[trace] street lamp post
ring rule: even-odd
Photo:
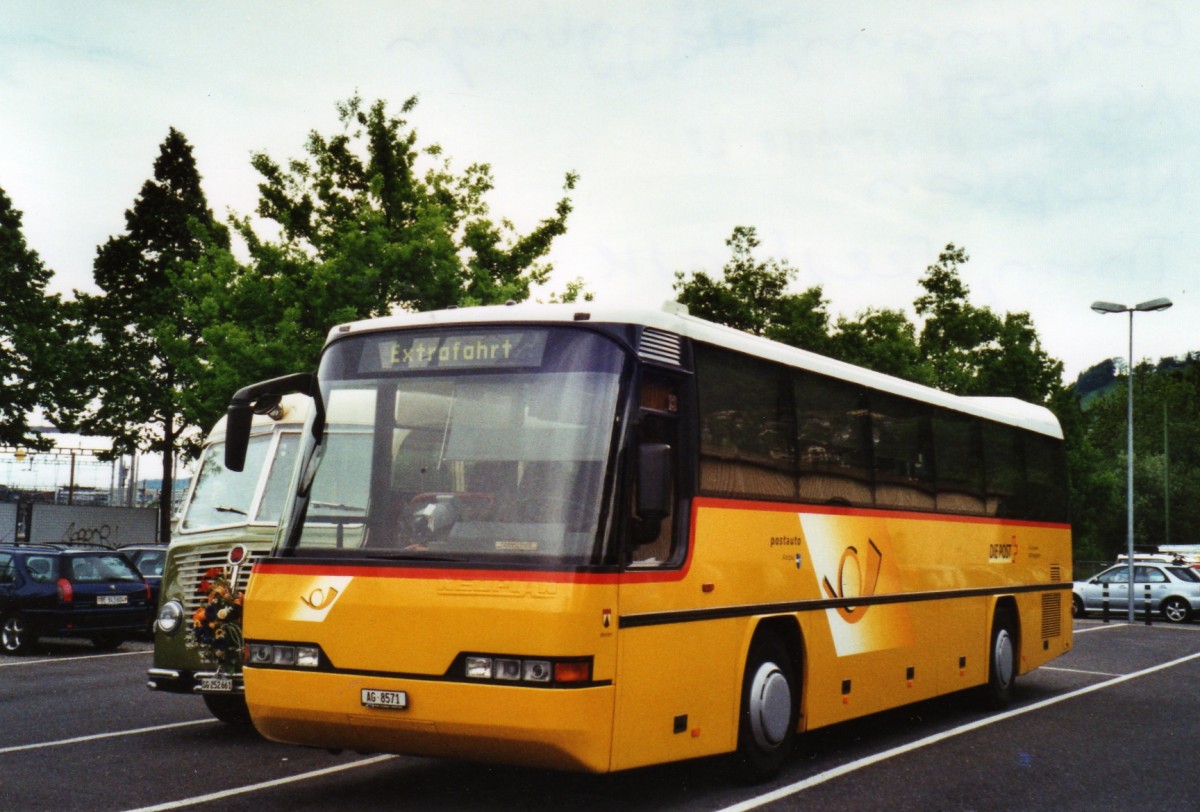
[[[1133,353],[1133,316],[1135,312],[1153,312],[1165,310],[1171,307],[1173,303],[1168,298],[1158,298],[1141,303],[1131,307],[1121,304],[1099,301],[1093,303],[1090,308],[1099,314],[1120,313],[1129,313],[1129,340],[1127,397],[1127,562],[1128,566],[1127,589],[1128,620],[1131,624],[1134,620],[1134,461],[1133,418],[1133,376],[1135,363]]]

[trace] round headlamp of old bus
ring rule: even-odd
[[[172,600],[163,604],[159,611],[157,621],[157,626],[159,630],[166,634],[171,635],[175,634],[181,626],[184,614],[183,608],[181,604],[178,600]]]

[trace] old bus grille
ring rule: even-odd
[[[1062,621],[1062,592],[1042,593],[1042,638],[1046,639],[1060,636],[1062,631],[1061,625]]]
[[[642,334],[639,347],[639,356],[644,360],[676,366],[680,366],[682,357],[681,340],[677,335],[647,327]]]
[[[179,553],[175,557],[179,585],[182,589],[186,615],[190,616],[200,606],[202,597],[198,591],[205,572],[212,568],[224,568],[228,566],[229,547],[222,546],[213,548],[200,548]],[[269,544],[257,550],[250,548],[246,561],[240,569],[236,586],[237,591],[243,591],[247,588],[252,564],[269,553]]]

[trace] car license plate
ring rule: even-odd
[[[124,605],[128,603],[128,595],[97,595],[97,605]]]
[[[371,689],[363,688],[361,692],[361,702],[364,707],[403,710],[407,708],[407,693],[403,691],[398,691]]]
[[[200,690],[204,692],[232,692],[234,688],[232,677],[218,676],[215,677],[205,677],[200,679],[199,684]]]

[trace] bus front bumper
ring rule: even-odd
[[[153,667],[147,670],[147,685],[150,689],[169,693],[192,694],[233,694],[240,695],[245,691],[241,674],[230,675],[213,671],[194,671]]]
[[[381,677],[245,667],[245,693],[255,727],[266,737],[279,742],[358,752],[382,752],[461,759],[586,772],[610,771],[614,688],[608,685],[561,689]],[[402,692],[406,700],[404,709],[364,707],[364,690]]]

